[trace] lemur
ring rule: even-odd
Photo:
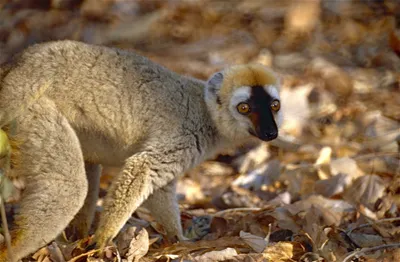
[[[134,52],[68,40],[63,40],[32,45],[0,67],[0,127],[4,128],[13,123],[14,131],[8,133],[10,140],[18,140],[17,164],[9,172],[8,176],[22,178],[25,184],[11,236],[11,250],[14,260],[21,259],[53,240],[70,224],[76,229],[80,237],[87,236],[94,214],[99,187],[100,165],[121,166],[120,172],[113,180],[104,202],[99,224],[93,238],[96,245],[101,248],[114,238],[134,211],[143,204],[164,227],[168,235],[183,240],[179,209],[175,194],[176,181],[180,176],[203,161],[212,157],[222,149],[253,139],[268,141],[277,138],[281,118],[279,93],[280,85],[278,77],[271,69],[259,64],[234,65],[212,75],[206,82],[176,73]],[[9,261],[4,244],[0,250],[0,261]]]

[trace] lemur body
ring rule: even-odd
[[[71,222],[80,237],[86,236],[91,224],[98,192],[100,165],[122,166],[120,173],[114,179],[106,197],[98,228],[94,238],[98,246],[103,246],[115,236],[138,206],[144,204],[165,228],[168,235],[184,239],[180,223],[179,210],[175,196],[175,184],[179,176],[214,154],[222,147],[256,137],[267,142],[277,137],[280,120],[279,103],[279,83],[274,74],[261,65],[234,66],[215,74],[206,82],[179,75],[135,53],[71,41],[59,41],[35,45],[27,49],[0,69],[0,126],[5,126],[13,119],[16,129],[9,137],[20,141],[18,165],[10,171],[10,176],[23,177],[26,185],[21,198],[20,211],[15,218],[15,228],[12,234],[12,252],[15,259],[20,259],[51,241]],[[7,261],[6,249],[3,245],[0,255],[0,261]]]

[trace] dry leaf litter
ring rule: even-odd
[[[32,261],[224,261],[400,261],[400,3],[394,0],[334,1],[325,0],[291,1],[234,0],[230,1],[191,0],[0,0],[0,63],[4,62],[13,54],[34,43],[58,39],[71,39],[134,50],[177,72],[204,79],[214,72],[228,65],[255,62],[273,67],[283,79],[282,101],[285,118],[279,139],[270,143],[250,144],[225,152],[184,175],[177,186],[182,214],[182,223],[186,236],[197,241],[174,243],[165,238],[165,232],[146,209],[140,208],[133,214],[111,246],[102,251],[100,257],[95,250],[85,251],[90,238],[71,241],[66,233],[24,261]],[[116,169],[106,167],[103,172],[101,196],[96,219],[101,211],[101,203]],[[18,199],[17,190],[9,198],[11,203]],[[10,218],[14,209],[9,203],[7,213]],[[17,189],[23,188],[22,182],[14,181]]]

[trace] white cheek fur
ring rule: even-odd
[[[241,115],[237,110],[237,105],[241,102],[245,101],[249,99],[251,95],[251,88],[247,86],[243,86],[235,90],[232,97],[230,102],[229,109],[233,117],[238,120],[239,124],[243,127],[248,127],[249,124],[251,124],[249,119],[245,116]]]
[[[278,128],[282,126],[281,125],[283,121],[283,115],[281,110],[277,112],[274,117],[276,123],[278,127]]]
[[[279,89],[274,85],[266,85],[268,86],[264,86],[265,91],[269,94],[272,98],[280,100]],[[283,119],[282,110],[281,110],[274,114],[274,118],[277,125],[279,127],[281,126]]]
[[[230,102],[230,107],[235,107],[241,102],[245,101],[249,99],[251,95],[251,88],[247,86],[244,86],[239,88],[234,91]]]
[[[272,97],[276,99],[280,99],[279,90],[276,86],[272,85],[266,85],[268,86],[264,86],[264,90]]]

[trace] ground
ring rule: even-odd
[[[243,146],[224,153],[183,176],[178,186],[184,230],[187,236],[200,239],[196,242],[172,244],[165,239],[162,227],[156,223],[145,209],[141,208],[135,213],[117,238],[115,246],[107,247],[102,259],[108,261],[169,261],[331,261],[400,261],[400,30],[400,3],[394,1],[339,1],[319,0],[283,1],[255,0],[50,0],[0,0],[0,65],[12,55],[33,43],[57,39],[71,39],[134,50],[177,72],[203,79],[228,65],[255,62],[271,66],[283,79],[282,102],[285,121],[280,132],[280,138],[274,142]],[[59,239],[31,256],[38,261],[101,261],[90,253],[85,253],[83,248],[88,239],[72,243]],[[102,180],[102,197],[116,169],[105,168]]]

